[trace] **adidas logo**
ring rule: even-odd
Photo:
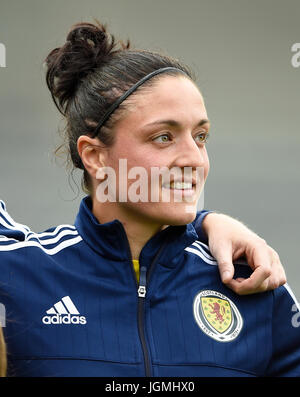
[[[53,307],[46,311],[47,315],[42,318],[42,322],[45,324],[86,324],[86,317],[80,315],[80,314],[76,307],[69,296],[65,296],[59,302],[55,303]]]

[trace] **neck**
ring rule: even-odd
[[[140,254],[142,249],[149,239],[166,226],[151,222],[151,220],[142,218],[140,214],[120,208],[120,206],[116,206],[117,203],[101,203],[96,200],[92,200],[93,204],[92,211],[94,215],[100,223],[105,223],[118,219],[122,224],[126,233],[130,248],[132,259],[139,259]]]

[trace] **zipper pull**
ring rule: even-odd
[[[146,294],[146,278],[147,268],[144,266],[143,265],[140,269],[140,278],[138,292],[138,296],[144,298],[145,298]]]

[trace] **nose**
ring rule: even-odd
[[[188,167],[194,167],[192,168],[201,167],[206,167],[208,160],[207,153],[205,145],[198,145],[190,134],[189,136],[182,138],[182,139],[176,149],[177,153],[176,154],[175,160],[173,165],[181,168]]]

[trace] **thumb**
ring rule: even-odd
[[[231,246],[225,247],[223,246],[221,249],[221,244],[216,251],[215,249],[214,256],[218,264],[220,275],[223,283],[227,283],[233,278],[234,272],[234,268],[232,260],[232,250]]]

